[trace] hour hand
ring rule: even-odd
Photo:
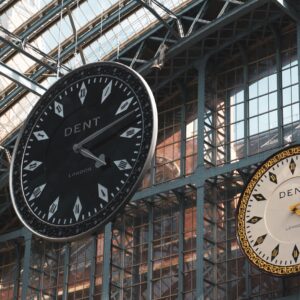
[[[102,154],[98,157],[95,155],[89,150],[85,148],[81,147],[75,149],[73,146],[73,150],[76,152],[80,153],[82,155],[95,161],[95,167],[98,168],[106,165],[105,158],[104,154]]]
[[[293,205],[289,206],[289,210],[293,213],[294,213],[300,216],[300,202],[298,202]]]

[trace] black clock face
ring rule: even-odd
[[[136,72],[120,64],[107,62],[88,65],[78,69],[67,75],[49,89],[32,111],[23,129],[14,151],[11,173],[11,192],[14,206],[18,215],[26,226],[40,236],[54,240],[71,239],[91,231],[106,223],[125,205],[136,188],[146,169],[153,154],[157,136],[157,114],[154,99],[148,86]]]

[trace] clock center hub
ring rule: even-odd
[[[265,215],[266,225],[270,232],[272,236],[280,242],[284,242],[288,243],[295,242],[300,242],[300,217],[296,214],[291,211],[289,208],[299,202],[300,198],[300,176],[296,176],[285,181],[276,188],[271,195],[265,210]]]

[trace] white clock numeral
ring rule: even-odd
[[[49,139],[49,138],[45,131],[41,130],[39,131],[33,132],[34,135],[38,141]]]
[[[29,197],[29,201],[31,201],[39,197],[44,189],[46,185],[47,184],[43,184],[39,186],[34,189],[32,193],[30,199]]]
[[[58,196],[51,205],[50,205],[48,213],[48,220],[55,214],[58,208],[59,198]]]
[[[80,199],[81,198],[77,197],[73,210],[73,211],[76,221],[78,221],[80,214],[82,210],[82,205],[80,201]]]
[[[135,135],[142,129],[139,128],[131,127],[129,128],[119,136],[126,138],[131,138]]]
[[[106,202],[108,202],[108,191],[106,187],[100,184],[98,184],[98,194],[99,198],[105,201]]]
[[[104,89],[102,93],[101,103],[103,103],[111,93],[112,85],[112,79]]]
[[[34,171],[36,168],[42,164],[42,162],[34,160],[32,161],[25,167],[24,166],[24,170],[30,171]]]
[[[119,107],[115,115],[117,115],[127,110],[133,99],[133,97],[130,98],[122,102]]]
[[[118,170],[125,170],[130,169],[132,168],[130,164],[128,163],[126,159],[122,159],[124,160],[120,160],[114,161],[115,165],[120,169]]]
[[[61,117],[63,118],[64,117],[64,113],[63,106],[61,103],[54,101],[54,106],[55,114],[56,114]]]
[[[79,91],[79,98],[82,104],[84,103],[87,93],[87,90],[84,82],[83,82]]]

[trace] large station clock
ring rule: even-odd
[[[30,114],[22,129],[14,150],[10,175],[10,188],[13,205],[21,221],[32,231],[39,236],[52,240],[67,240],[81,236],[98,228],[111,220],[130,199],[148,167],[154,152],[157,135],[157,111],[153,95],[145,80],[136,72],[120,63],[102,62],[84,66],[70,73],[54,84],[41,98]]]
[[[250,180],[241,196],[237,211],[237,233],[240,245],[245,254],[253,264],[262,270],[275,275],[292,275],[300,272],[300,145],[296,145],[280,151],[268,159],[259,167]]]

